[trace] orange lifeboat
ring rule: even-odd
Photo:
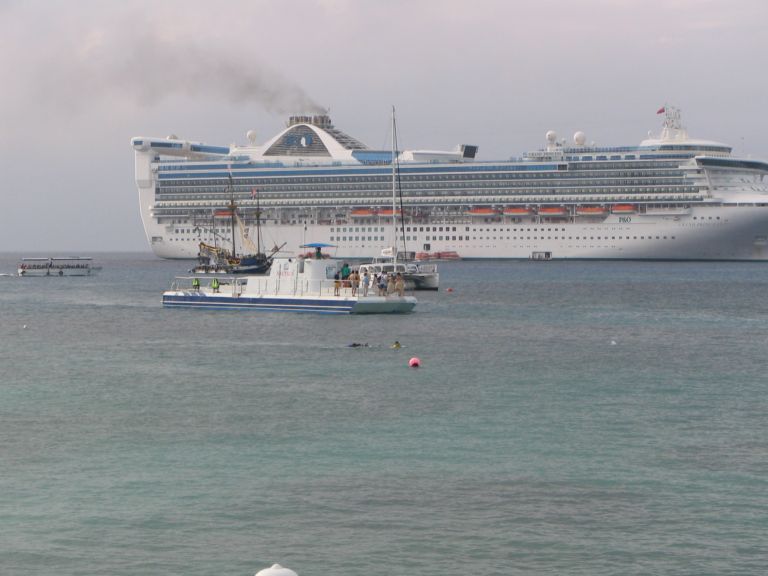
[[[539,215],[550,216],[562,216],[567,215],[567,208],[560,206],[543,206],[538,209]]]
[[[516,216],[522,216],[531,214],[531,210],[529,208],[520,206],[508,206],[503,209],[503,214],[507,215]]]
[[[463,259],[458,253],[454,251],[441,251],[432,253],[426,252],[418,252],[415,256],[415,260],[420,261],[441,260],[445,261],[450,260],[454,261]]]
[[[473,215],[482,216],[487,216],[494,215],[498,214],[498,211],[492,208],[488,207],[474,207],[469,210],[469,214]]]
[[[578,206],[576,212],[580,215],[601,215],[605,214],[606,210],[604,207],[598,206]]]
[[[378,215],[383,216],[392,216],[394,212],[394,214],[401,215],[401,210],[397,210],[393,212],[393,209],[389,208],[387,208],[385,209],[378,210]]]
[[[638,210],[636,206],[632,204],[617,204],[613,205],[611,209],[612,213],[621,214],[629,214],[634,213]]]
[[[232,210],[220,209],[214,211],[214,217],[222,217],[231,218],[233,214]]]
[[[376,211],[372,209],[368,208],[356,208],[351,211],[351,217],[368,217],[376,215]]]

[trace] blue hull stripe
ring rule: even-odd
[[[314,312],[338,314],[350,314],[356,302],[342,302],[315,300],[300,300],[265,298],[239,298],[235,300],[231,298],[199,297],[192,296],[163,296],[163,305],[167,307],[189,307],[209,309],[253,309],[275,311]]]

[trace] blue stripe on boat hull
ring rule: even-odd
[[[308,312],[330,314],[350,314],[407,313],[412,311],[415,302],[390,301],[378,302],[367,302],[363,300],[336,300],[314,299],[280,298],[250,298],[246,297],[234,298],[226,296],[211,296],[191,294],[178,295],[174,294],[165,294],[163,298],[163,306],[168,307],[180,307],[210,309],[248,309],[272,311]]]
[[[339,314],[350,314],[355,302],[313,300],[303,299],[304,300],[277,298],[241,298],[235,299],[228,297],[190,296],[178,296],[164,295],[162,304],[167,307],[189,307],[211,309],[253,309],[275,311],[313,312]]]

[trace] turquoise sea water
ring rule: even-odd
[[[149,255],[103,254],[103,274],[93,278],[0,278],[0,575],[251,575],[277,561],[304,576],[587,574],[764,574],[768,565],[768,404],[766,370],[768,343],[768,266],[762,264],[597,262],[461,262],[441,264],[441,292],[419,294],[417,312],[408,316],[332,317],[283,313],[162,309],[159,294],[190,263],[161,261]],[[13,272],[16,255],[0,255],[0,272]],[[422,360],[421,369],[407,368],[412,355]],[[370,348],[348,348],[350,342],[367,342]],[[404,344],[401,350],[388,349],[395,339]]]

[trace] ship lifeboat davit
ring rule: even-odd
[[[368,208],[356,208],[351,211],[351,217],[368,217],[376,215],[376,210]]]
[[[503,209],[503,214],[511,216],[523,216],[531,214],[531,209],[527,207],[521,206],[508,206]]]
[[[543,206],[538,209],[538,214],[542,216],[565,216],[569,213],[566,207],[560,206]]]
[[[606,209],[601,206],[578,206],[575,212],[579,215],[592,216],[600,216],[606,214]]]
[[[474,207],[468,210],[468,214],[475,216],[492,216],[498,214],[498,212],[496,209],[489,207]]]
[[[632,204],[617,204],[612,206],[611,212],[617,214],[631,214],[637,212],[637,207]]]

